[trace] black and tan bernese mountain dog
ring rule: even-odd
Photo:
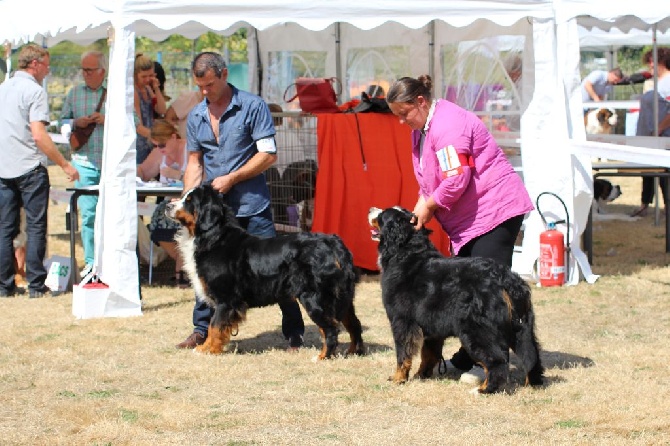
[[[295,233],[280,235],[274,238],[263,239],[250,234],[240,226],[233,212],[211,186],[203,185],[187,191],[180,200],[171,202],[166,209],[166,215],[182,224],[175,239],[184,260],[186,270],[198,299],[205,301],[214,309],[206,341],[195,349],[201,353],[220,354],[237,331],[240,323],[245,320],[247,309],[265,306],[289,300],[297,299],[320,330],[324,344],[318,359],[330,358],[335,352],[338,342],[339,322],[343,324],[351,339],[348,354],[362,354],[364,350],[361,324],[355,313],[354,306],[355,287],[359,276],[354,266],[352,254],[338,236],[314,233]]]
[[[534,316],[529,285],[518,275],[493,259],[445,257],[437,250],[429,239],[430,229],[415,230],[413,216],[409,211],[396,207],[385,209],[371,208],[368,217],[373,239],[379,241],[378,249],[383,303],[392,329],[397,360],[397,369],[390,379],[396,383],[407,382],[414,357],[421,350],[421,362],[415,378],[429,378],[442,358],[442,350],[446,337],[459,337],[463,347],[474,361],[482,366],[487,376],[478,390],[481,394],[499,391],[507,382],[509,367],[509,348],[513,350],[521,361],[526,372],[526,383],[534,386],[543,384],[543,370],[539,354],[539,347],[534,330]]]

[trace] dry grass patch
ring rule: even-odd
[[[228,353],[220,356],[204,356],[173,349],[190,331],[193,292],[164,286],[143,287],[143,317],[116,319],[76,320],[71,316],[71,294],[36,301],[21,297],[0,300],[5,318],[0,330],[0,443],[11,445],[183,445],[187,444],[266,445],[474,444],[670,444],[670,381],[664,359],[670,352],[670,289],[663,243],[655,238],[652,216],[636,223],[610,222],[596,224],[594,272],[604,275],[595,284],[533,290],[542,355],[547,371],[547,385],[539,390],[518,386],[522,374],[514,368],[509,394],[473,396],[471,386],[446,378],[416,381],[398,387],[387,381],[396,366],[393,344],[377,281],[372,277],[357,286],[356,304],[369,354],[365,356],[313,362],[321,347],[317,327],[307,319],[306,347],[295,353],[285,353],[278,306],[250,310]],[[50,253],[68,254],[67,233],[58,226],[64,206],[51,207]],[[638,197],[624,186],[625,197],[633,202],[618,204],[633,209]],[[457,343],[450,339],[443,353],[447,357],[457,349]],[[616,255],[604,255],[616,243]],[[341,344],[349,344],[346,334],[340,335]],[[621,235],[611,237],[622,226]]]

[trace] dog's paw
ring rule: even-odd
[[[425,380],[430,379],[434,376],[433,371],[433,369],[430,369],[423,372],[418,372],[413,375],[413,379],[420,380]]]
[[[199,354],[214,355],[219,355],[223,354],[223,349],[221,348],[217,348],[209,346],[206,344],[202,344],[204,345],[197,346],[194,350],[194,352]]]
[[[407,379],[399,379],[394,375],[390,376],[389,375],[388,381],[392,382],[395,384],[405,384],[407,381]]]
[[[479,387],[474,387],[468,391],[468,393],[474,396],[478,396],[478,397],[483,395],[480,391]]]

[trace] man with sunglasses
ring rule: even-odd
[[[26,249],[26,276],[30,298],[42,297],[50,291],[45,284],[47,272],[43,263],[46,252],[47,217],[50,183],[46,166],[48,158],[63,170],[69,181],[78,180],[79,173],[60,153],[48,134],[46,125],[50,122],[47,94],[41,83],[49,73],[50,61],[49,51],[34,44],[27,44],[18,53],[18,72],[0,85],[0,145],[4,157],[0,166],[0,261],[0,297],[11,297],[18,292],[15,281],[13,240],[19,232],[19,214],[21,206],[25,209],[27,242]]]
[[[105,82],[107,64],[105,56],[101,51],[87,51],[81,57],[81,73],[85,82],[73,87],[69,92],[64,103],[61,115],[61,122],[65,119],[72,119],[72,127],[86,127],[91,124],[96,123],[93,133],[86,143],[71,155],[73,165],[79,173],[80,179],[74,183],[76,187],[96,185],[100,183],[103,146],[104,126],[105,119],[104,110],[105,99],[103,95],[106,89]],[[78,198],[78,208],[81,214],[81,236],[84,252],[85,266],[81,273],[82,278],[91,272],[94,259],[94,225],[98,195],[83,195]],[[100,111],[95,111],[100,103]]]

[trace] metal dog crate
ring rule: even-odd
[[[266,171],[266,179],[271,193],[271,203],[275,225],[279,232],[298,232],[311,230],[318,163],[317,154],[316,117],[298,112],[273,112],[276,131],[275,135],[278,157],[277,162]]]

